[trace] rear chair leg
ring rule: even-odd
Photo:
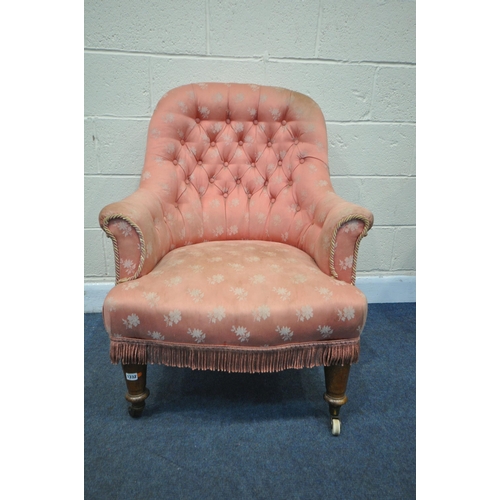
[[[140,417],[145,406],[145,399],[149,396],[150,392],[146,385],[146,381],[147,365],[143,364],[122,364],[122,367],[128,391],[125,397],[127,401],[131,403],[131,405],[128,410],[131,417],[135,418]]]
[[[340,421],[339,417],[340,407],[347,402],[346,390],[351,364],[342,365],[338,364],[324,367],[326,391],[323,398],[328,402],[331,419],[332,431],[333,435],[340,435]]]

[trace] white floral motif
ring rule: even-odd
[[[179,107],[183,113],[186,113],[188,111],[188,107],[187,106],[183,101],[179,101],[178,104]]]
[[[311,306],[307,305],[306,306],[302,306],[300,310],[296,310],[296,314],[299,321],[304,322],[302,321],[307,320],[313,317],[313,309]]]
[[[221,262],[223,260],[222,257],[213,257],[208,259],[209,262]]]
[[[248,292],[244,289],[242,287],[238,287],[234,288],[232,287],[231,286],[230,291],[235,294],[236,298],[241,301],[242,300],[246,299]]]
[[[244,129],[244,125],[242,124],[244,123],[238,122],[233,126],[233,130],[237,133],[242,132]]]
[[[122,319],[123,322],[126,327],[126,328],[130,329],[139,325],[140,323],[139,317],[135,314],[132,314],[127,317],[127,319]]]
[[[332,297],[332,291],[325,287],[315,287],[315,290],[322,295],[323,298],[327,299]]]
[[[250,335],[250,334],[245,327],[241,326],[235,327],[237,326],[232,326],[231,331],[234,332],[241,342],[248,342]]]
[[[134,289],[138,287],[139,285],[140,284],[136,281],[129,281],[124,285],[124,289],[127,290]]]
[[[225,318],[225,311],[224,307],[217,307],[208,313],[209,322],[214,323],[218,321],[223,321],[221,320]]]
[[[282,337],[283,341],[289,341],[292,339],[293,335],[293,331],[288,327],[283,327],[277,326],[276,330],[280,335]]]
[[[188,329],[187,333],[192,336],[194,340],[198,343],[203,343],[205,339],[206,335],[204,334],[202,330],[195,328],[193,329]]]
[[[189,266],[193,273],[200,273],[205,268],[201,265],[191,265]]]
[[[210,113],[210,110],[205,106],[200,106],[199,105],[198,110],[201,116],[205,119],[207,119]]]
[[[170,278],[166,280],[165,279],[165,284],[169,287],[171,287],[180,284],[182,281],[182,277],[178,276]]]
[[[152,309],[159,301],[159,297],[157,293],[153,292],[144,292],[143,295],[149,304],[149,305]]]
[[[332,335],[333,331],[331,327],[324,325],[326,326],[321,326],[321,324],[318,328],[318,330],[323,338],[328,338]]]
[[[259,262],[261,260],[260,257],[256,256],[249,256],[244,259],[250,262]]]
[[[203,291],[198,289],[188,289],[187,293],[190,295],[194,302],[196,302],[196,303],[203,299],[204,295]]]
[[[284,270],[282,266],[277,264],[273,264],[269,266],[273,271],[280,274],[284,272]]]
[[[211,131],[215,134],[219,133],[223,128],[223,126],[221,122],[216,122],[218,123],[214,123],[211,128]]]
[[[208,277],[207,279],[210,284],[218,284],[224,281],[224,276],[220,274],[216,274],[211,277]]]
[[[120,263],[123,267],[128,275],[133,274],[136,267],[136,264],[130,259],[124,259],[126,260],[120,259]]]
[[[343,228],[343,231],[347,233],[352,232],[350,231],[354,232],[359,230],[360,225],[359,221],[353,220],[355,221],[351,221],[345,224]]]
[[[221,137],[221,138],[224,142],[227,145],[231,145],[233,142],[233,137],[231,135],[227,134],[223,134]]]
[[[117,225],[118,229],[121,231],[124,236],[128,236],[130,235],[132,231],[132,227],[125,221],[119,221]]]
[[[228,231],[228,235],[234,235],[238,233],[238,227],[235,225],[233,225],[229,227]]]
[[[259,224],[261,224],[265,223],[266,219],[266,215],[263,213],[258,213],[257,216],[257,220]]]
[[[300,284],[303,283],[307,281],[307,277],[305,275],[301,274],[295,274],[292,278],[292,282],[296,284]]]
[[[258,274],[249,278],[252,284],[261,284],[265,282],[266,281],[266,277],[264,275]]]
[[[182,316],[181,312],[177,309],[175,310],[171,311],[167,314],[169,315],[164,315],[164,320],[168,326],[173,326],[173,324],[177,324],[182,320]]]
[[[261,322],[259,321],[264,320],[271,316],[271,312],[269,306],[265,305],[261,305],[263,306],[259,306],[256,310],[252,311],[253,317],[254,317],[254,321]]]
[[[227,264],[234,270],[236,271],[240,271],[244,270],[244,266],[240,264],[236,263],[231,263]]]
[[[111,297],[110,299],[109,297],[105,299],[106,306],[110,312],[116,311],[117,301],[113,298]]]
[[[349,268],[352,268],[353,264],[353,255],[352,255],[348,257],[347,257],[343,260],[340,261],[340,265],[341,269],[345,270]]]
[[[274,120],[278,120],[281,116],[281,113],[279,109],[275,108],[271,108],[270,111],[271,114]]]
[[[290,291],[285,288],[281,287],[277,288],[273,288],[273,291],[277,293],[282,300],[285,301],[289,300],[291,295]]]
[[[151,337],[155,340],[164,340],[164,336],[159,332],[155,331],[151,332],[149,331],[148,330],[147,335]]]
[[[355,311],[353,307],[346,307],[342,310],[338,309],[337,313],[339,318],[339,320],[344,321],[352,319],[355,315]]]
[[[224,232],[223,226],[221,224],[214,229],[212,231],[216,237],[222,235]],[[217,201],[219,200],[214,200]]]

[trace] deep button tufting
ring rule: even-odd
[[[289,180],[288,185],[291,186],[293,185],[293,181],[291,180]]]
[[[299,212],[301,210],[300,206],[297,206],[296,208],[296,212]]]
[[[241,139],[239,142],[238,140],[238,145],[241,146],[243,145],[243,141]]]
[[[283,120],[282,123],[283,127],[284,126],[287,124],[286,120]]]
[[[227,198],[228,197],[228,193],[226,192],[224,192],[223,195],[224,198]]]
[[[237,178],[235,178],[236,184],[241,184],[241,179]]]
[[[210,143],[211,147],[215,147],[216,143],[213,141]]]
[[[294,139],[294,143],[296,146],[299,142],[299,140],[298,139]]]
[[[304,160],[306,159],[302,158],[298,161],[302,164],[306,161]]]
[[[247,197],[249,198],[247,199],[251,199],[252,195],[251,193],[248,193]]]
[[[254,125],[258,125],[258,123],[259,123],[257,119],[256,118],[253,122]]]
[[[202,165],[202,161],[200,160],[199,159],[197,163],[199,164],[197,165]]]
[[[232,123],[231,122],[231,121],[228,117],[226,120],[227,125],[228,124]]]
[[[200,123],[201,119],[200,121],[200,118],[197,118],[195,119],[196,123]]]
[[[278,163],[279,166],[281,166],[283,162],[281,161],[283,160],[279,160]]]
[[[256,166],[255,162],[252,162],[251,165],[251,167],[255,168]]]
[[[264,184],[266,186],[268,186],[269,182],[269,181],[266,180]]]
[[[270,147],[272,146],[272,142],[270,141],[268,141],[267,146]]]
[[[215,182],[215,178],[213,177],[212,176],[209,180],[210,183],[214,183]]]
[[[175,158],[172,163],[175,165],[179,164],[178,163],[178,162]]]
[[[227,168],[229,164],[226,160],[224,163],[224,167],[226,167]]]
[[[182,139],[181,138],[180,144],[183,145],[185,144],[185,141]]]
[[[275,203],[276,199],[275,198],[271,198],[270,202],[273,204]]]
[[[190,180],[187,178],[186,177],[185,182],[186,184],[190,184]]]

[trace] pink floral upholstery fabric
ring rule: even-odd
[[[151,273],[136,280],[117,285],[107,296],[104,306],[105,327],[114,338],[130,337],[168,342],[244,346],[272,346],[287,343],[353,338],[359,336],[366,319],[366,298],[355,286],[328,277],[305,252],[285,244],[261,241],[221,241],[182,247],[168,253]]]
[[[373,223],[373,216],[368,210],[342,199],[332,188],[327,154],[328,146],[324,118],[317,104],[307,96],[281,88],[238,84],[202,83],[183,86],[167,92],[158,103],[150,122],[144,168],[138,190],[122,201],[110,204],[101,211],[100,224],[114,243],[117,279],[118,284],[106,298],[103,311],[106,328],[112,339],[139,339],[143,342],[245,346],[265,346],[355,338],[359,336],[366,319],[366,299],[354,286],[357,246]]]

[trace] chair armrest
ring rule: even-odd
[[[373,214],[367,209],[347,201],[343,199],[335,193],[331,193],[321,204],[321,208],[319,212],[327,215],[319,216],[318,223],[322,226],[318,237],[312,249],[311,254],[321,269],[338,279],[351,284],[355,284],[357,258],[360,241],[367,233],[373,224]]]
[[[121,201],[109,204],[100,211],[99,218],[100,225],[108,237],[112,239],[115,261],[116,283],[133,280],[150,272],[170,248],[170,235],[164,222],[162,208],[159,200],[154,193],[140,188],[135,192]]]

